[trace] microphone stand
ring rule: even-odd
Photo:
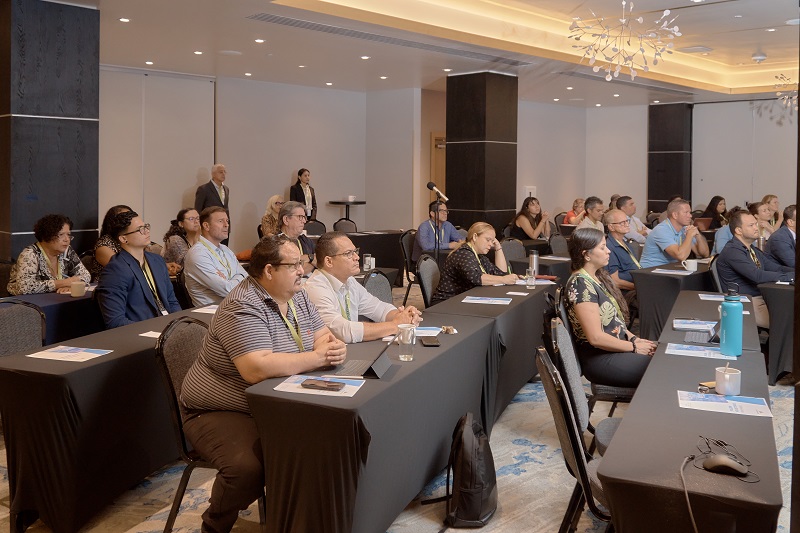
[[[435,248],[434,253],[435,259],[437,266],[439,265],[440,241],[440,221],[439,208],[441,204],[441,194],[437,192],[437,204],[435,214],[435,225],[434,232]]]

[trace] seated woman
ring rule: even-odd
[[[495,230],[490,224],[483,222],[475,222],[468,231],[466,242],[448,255],[443,269],[441,273],[439,285],[433,295],[431,306],[477,286],[484,285],[504,284],[512,285],[519,279],[517,275],[508,273],[508,268],[502,248],[495,237]],[[486,255],[493,248],[495,252],[495,260],[493,265]]]
[[[577,225],[581,221],[581,217],[584,212],[584,208],[585,200],[582,198],[576,198],[573,203],[571,211],[567,212],[563,222],[564,224],[568,224]]]
[[[193,208],[184,208],[179,211],[175,220],[172,220],[170,228],[164,236],[164,244],[163,257],[166,262],[170,276],[176,275],[183,267],[184,258],[189,249],[200,240],[200,220],[198,212]]]
[[[119,243],[109,235],[109,228],[111,219],[120,212],[131,211],[129,206],[120,204],[110,208],[105,215],[102,223],[100,235],[94,247],[93,259],[89,267],[89,271],[93,282],[97,282],[103,269],[113,255],[119,252],[120,248]]]
[[[277,235],[280,231],[279,226],[278,215],[282,206],[284,205],[284,198],[280,195],[274,195],[269,198],[266,209],[261,221],[261,229],[263,236],[272,235]]]
[[[751,215],[755,217],[758,223],[759,231],[759,236],[767,240],[778,227],[773,226],[773,214],[769,205],[762,202],[755,202],[748,205],[748,209]]]
[[[574,231],[568,244],[573,272],[565,287],[569,320],[572,328],[583,375],[593,383],[619,387],[637,387],[656,348],[656,343],[636,337],[626,327],[628,309],[625,300],[604,268],[608,264],[610,253],[606,245],[605,235],[600,231],[592,228],[582,228]]]
[[[533,197],[527,197],[524,201],[520,210],[515,217],[511,224],[511,231],[510,236],[521,240],[534,239],[549,239],[550,235],[549,214],[542,211],[540,204],[537,198]]]
[[[717,195],[718,196],[713,196],[706,209],[700,218],[710,218],[712,219],[708,229],[711,230],[718,229],[728,224],[728,220],[726,217],[726,202],[724,198]]]
[[[773,229],[777,230],[783,223],[783,214],[780,208],[779,201],[777,196],[772,194],[767,194],[762,199],[762,203],[767,204],[772,212],[772,216],[771,223]]]
[[[73,238],[71,234],[72,222],[68,217],[58,214],[50,214],[38,220],[34,226],[34,232],[37,242],[23,249],[11,271],[7,290],[12,295],[34,294],[52,292],[66,294],[70,292],[71,283],[78,281],[90,282],[90,274],[70,245]]]

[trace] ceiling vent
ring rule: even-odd
[[[707,53],[712,51],[714,49],[704,46],[691,46],[689,47],[685,47],[676,49],[677,52],[688,53]]]

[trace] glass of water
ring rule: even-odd
[[[525,277],[526,283],[526,288],[531,289],[535,289],[535,269],[531,268],[527,268]]]
[[[364,271],[368,271],[372,270],[372,268],[371,264],[372,258],[371,254],[363,254],[362,257],[362,268]]]
[[[399,359],[402,361],[412,361],[415,341],[415,326],[412,324],[402,324],[398,326],[399,328],[398,341],[400,349],[399,352]]]

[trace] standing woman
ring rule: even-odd
[[[769,205],[762,202],[756,202],[749,204],[748,209],[751,215],[755,216],[759,229],[759,236],[767,240],[778,227],[773,226],[773,214]]]
[[[540,203],[536,197],[527,197],[524,201],[520,210],[515,217],[511,224],[511,229],[510,236],[514,238],[522,240],[543,238],[541,239],[549,239],[550,235],[549,214],[542,211]]]
[[[171,226],[164,236],[164,247],[163,256],[168,268],[169,274],[173,276],[183,269],[184,258],[189,249],[200,240],[200,220],[198,212],[193,208],[184,208],[179,211],[175,220],[171,220]]]
[[[475,222],[468,231],[466,242],[448,255],[441,275],[439,284],[432,297],[432,305],[447,299],[477,286],[500,284],[513,285],[519,279],[517,275],[508,273],[508,268],[502,248],[495,237],[495,230],[490,224],[483,222]],[[492,248],[495,252],[495,259],[493,264],[486,255]]]
[[[779,203],[777,195],[768,194],[763,197],[762,203],[767,204],[772,212],[772,217],[771,222],[772,228],[776,230],[782,225],[783,221],[782,214]]]
[[[619,387],[637,388],[656,348],[656,343],[636,337],[626,327],[628,312],[626,301],[604,268],[608,264],[610,252],[606,246],[605,236],[601,231],[591,228],[582,228],[574,231],[568,243],[573,272],[565,287],[569,320],[576,340],[578,356],[584,376],[593,383]]]
[[[68,217],[58,214],[50,214],[39,219],[34,226],[34,234],[37,242],[23,249],[20,253],[15,264],[12,268],[7,289],[11,295],[19,295],[55,292],[66,294],[70,292],[71,284],[77,281],[90,282],[90,274],[70,245],[73,238],[71,232],[72,222]]]
[[[713,196],[706,209],[700,218],[711,218],[712,220],[709,226],[709,230],[719,229],[723,226],[728,224],[728,220],[726,217],[726,202],[724,198],[717,195],[718,196]]]
[[[263,236],[272,235],[277,235],[280,231],[280,224],[278,218],[280,210],[285,203],[282,195],[274,195],[269,198],[266,209],[261,221],[261,229]]]
[[[119,243],[110,234],[110,228],[111,220],[119,213],[132,210],[129,206],[120,204],[110,208],[105,215],[102,223],[100,235],[94,246],[93,260],[90,265],[89,270],[92,282],[98,281],[102,270],[111,258],[121,249]]]
[[[316,220],[317,208],[317,204],[314,189],[309,185],[310,179],[310,171],[302,167],[298,172],[298,180],[290,189],[290,200],[302,203],[305,207],[306,215],[309,220]]]

